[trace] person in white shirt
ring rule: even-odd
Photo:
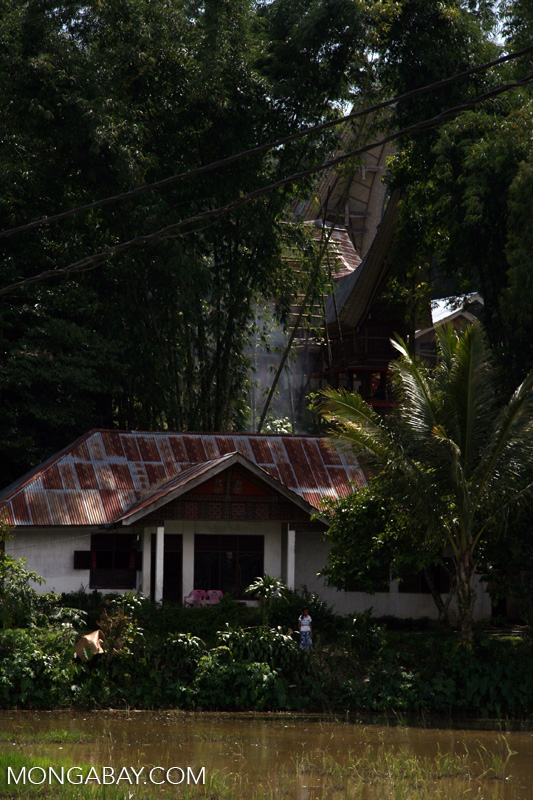
[[[310,650],[312,643],[312,620],[307,607],[303,609],[303,613],[299,617],[298,622],[298,626],[300,634],[300,648],[304,650]]]

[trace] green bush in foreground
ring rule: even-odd
[[[76,681],[78,673],[73,657],[74,633],[68,630],[59,633],[47,630],[32,629],[8,630],[0,632],[0,708],[21,707],[46,708],[77,705],[82,691]]]
[[[145,632],[133,649],[129,644],[109,658],[95,655],[84,664],[72,659],[74,634],[29,629],[0,631],[0,708],[106,707],[172,708],[222,710],[344,710],[382,712],[389,711],[523,716],[533,712],[533,643],[528,638],[484,638],[466,650],[453,634],[389,634],[380,629],[369,634],[367,647],[359,634],[353,635],[353,620],[338,647],[316,648],[309,654],[300,651],[296,640],[279,629],[223,629],[215,646],[207,648],[200,638],[181,633],[153,638]]]
[[[455,636],[422,638],[418,635],[410,638],[406,634],[391,641],[370,666],[364,676],[347,680],[342,688],[349,708],[376,711],[402,710],[415,712],[425,710],[437,713],[458,711],[485,715],[504,714],[524,715],[533,711],[533,678],[530,668],[533,648],[531,640],[515,638],[499,639],[486,637],[471,648],[464,648]],[[400,649],[395,650],[394,641]]]
[[[190,610],[170,605],[161,607],[132,594],[115,596],[78,598],[78,605],[99,607],[100,615],[95,622],[104,634],[106,653],[90,657],[86,663],[73,659],[73,646],[80,634],[71,623],[60,622],[66,609],[58,611],[50,596],[42,601],[45,627],[37,628],[25,619],[26,627],[0,630],[0,708],[115,707],[204,709],[217,710],[267,710],[409,712],[527,715],[533,712],[533,641],[529,638],[500,638],[482,635],[466,648],[451,629],[391,630],[373,618],[370,610],[342,619],[313,595],[308,603],[320,620],[311,653],[300,651],[297,635],[287,626],[265,627],[254,610],[242,609],[230,599],[218,607]],[[302,595],[288,592],[285,602],[273,603],[269,613],[275,622],[292,606],[291,619],[302,605]],[[71,596],[62,602],[71,603],[77,599]],[[77,611],[67,612],[75,620]]]

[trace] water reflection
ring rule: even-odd
[[[45,754],[52,764],[57,757],[68,758],[75,764],[111,765],[118,769],[125,765],[206,768],[206,772],[221,771],[238,777],[244,787],[264,787],[266,793],[277,786],[281,795],[301,800],[326,797],[330,800],[355,797],[365,800],[386,797],[387,769],[394,753],[396,766],[401,758],[443,759],[446,754],[457,757],[475,776],[465,793],[464,774],[457,780],[451,778],[447,788],[436,784],[433,799],[463,796],[502,800],[529,800],[533,795],[533,732],[526,730],[486,730],[482,729],[371,724],[367,722],[302,716],[245,714],[235,715],[174,712],[0,712],[1,748],[18,747],[27,755]],[[356,767],[348,774],[341,766],[363,758],[377,765],[371,779],[367,776],[358,780]],[[56,741],[44,741],[47,735]],[[248,792],[243,788],[243,800]]]

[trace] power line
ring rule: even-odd
[[[75,536],[69,537],[68,538],[64,537],[58,539],[45,541],[47,547],[53,544],[64,544],[64,543],[78,540],[87,539],[93,535],[94,531],[87,533],[81,533]],[[18,552],[25,552],[29,549],[40,547],[41,549],[43,544],[41,540],[33,544],[26,544],[23,546],[18,546],[9,547],[7,554],[11,555]]]
[[[253,156],[310,135],[353,120],[425,93],[442,88],[475,74],[519,57],[533,51],[533,45],[517,51],[436,82],[426,85],[341,117],[308,128],[272,142],[267,143],[210,163],[113,196],[107,197],[82,206],[52,215],[12,228],[0,232],[0,238],[6,237],[65,219],[71,216],[117,202],[133,198],[145,192],[165,187],[186,178],[195,177],[206,172],[229,165],[242,158]]]
[[[503,85],[476,97],[465,103],[446,110],[433,117],[414,124],[381,139],[338,156],[334,158],[246,194],[220,207],[191,216],[149,234],[145,234],[126,241],[93,255],[86,257],[63,268],[48,270],[32,277],[23,279],[0,289],[0,296],[7,294],[20,287],[43,281],[48,278],[67,274],[87,271],[96,268],[101,261],[130,248],[158,239],[164,238],[171,233],[195,223],[216,217],[237,209],[268,193],[328,168],[401,137],[432,128],[442,122],[484,101],[510,90],[528,85],[533,81],[533,73],[519,81]]]

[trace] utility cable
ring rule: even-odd
[[[114,203],[133,198],[145,192],[165,187],[183,179],[193,177],[229,165],[242,158],[253,156],[302,138],[375,112],[428,92],[442,88],[475,74],[527,54],[533,51],[533,44],[523,49],[498,58],[436,82],[418,88],[365,108],[352,112],[347,115],[305,129],[272,142],[266,143],[196,168],[136,188],[128,191],[104,198],[82,206],[49,216],[12,228],[0,232],[0,238],[6,237],[65,219],[74,215]]]
[[[31,277],[22,279],[0,289],[0,296],[7,294],[18,288],[56,276],[86,271],[96,268],[99,263],[113,255],[148,242],[163,238],[180,229],[200,221],[216,217],[237,209],[270,192],[297,181],[399,138],[431,128],[480,103],[513,89],[526,86],[533,81],[533,73],[518,81],[502,85],[467,102],[444,111],[433,117],[414,124],[371,143],[343,154],[285,178],[246,194],[220,207],[203,212],[171,224],[155,232],[138,236],[93,255],[86,257],[63,268],[48,270]]]

